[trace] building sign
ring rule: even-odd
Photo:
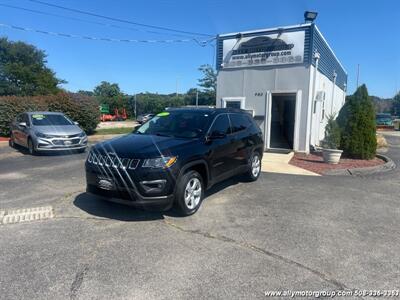
[[[294,64],[303,63],[304,55],[304,43],[305,35],[304,31],[297,31],[295,32],[287,32],[249,37],[227,39],[223,41],[223,68],[253,67],[262,66],[268,66]]]

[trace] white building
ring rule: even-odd
[[[217,41],[217,107],[236,107],[252,111],[254,117],[263,131],[265,143],[265,149],[292,149],[298,152],[309,152],[311,146],[318,145],[323,138],[327,117],[332,114],[337,114],[344,103],[346,94],[347,74],[343,67],[315,24],[310,23],[300,25],[219,35]]]

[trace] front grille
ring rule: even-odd
[[[79,144],[80,140],[80,139],[63,140],[56,140],[58,139],[54,140],[51,142],[55,145],[60,146],[68,145],[67,146]],[[67,143],[70,142],[71,144]]]
[[[135,159],[121,158],[113,154],[104,155],[100,154],[95,154],[92,152],[90,152],[88,158],[88,162],[95,165],[109,167],[117,168],[130,169],[136,169],[138,166],[140,161],[139,159]]]
[[[76,134],[68,135],[52,135],[46,134],[46,138],[64,139],[67,138],[80,138],[80,133]]]

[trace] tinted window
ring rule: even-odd
[[[191,111],[168,111],[157,114],[149,121],[142,125],[136,132],[138,134],[145,134],[167,136],[171,136],[181,138],[194,138],[202,136],[209,121],[208,113]]]
[[[32,114],[31,117],[33,125],[38,126],[59,126],[70,125],[74,125],[71,121],[66,118],[65,116],[56,114]]]
[[[251,123],[250,122],[246,115],[240,114],[230,114],[229,117],[231,122],[232,130],[233,133],[237,132],[242,131],[249,127]]]
[[[210,135],[217,135],[222,133],[225,134],[229,134],[231,133],[229,120],[226,114],[221,115],[217,116],[214,122],[210,131]]]

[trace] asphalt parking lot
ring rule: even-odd
[[[236,178],[221,184],[211,190],[198,213],[190,217],[180,218],[173,212],[147,212],[91,198],[84,193],[85,188],[83,164],[86,154],[42,156],[30,156],[4,146],[0,151],[0,209],[19,208],[52,205],[56,211],[54,219],[18,224],[0,225],[0,299],[111,299],[264,298],[264,291],[277,290],[399,289],[400,275],[400,195],[399,169],[361,177],[337,176],[314,177],[264,173],[256,183],[244,183]],[[400,166],[400,136],[387,136],[390,147],[386,154]]]

